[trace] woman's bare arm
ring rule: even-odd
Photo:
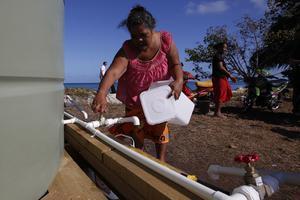
[[[178,51],[174,42],[171,45],[169,54],[168,55],[168,66],[169,64],[171,74],[174,79],[174,82],[171,83],[170,86],[172,89],[172,94],[174,95],[175,99],[178,99],[182,90],[183,80],[183,74],[180,62],[179,57]]]
[[[105,74],[104,78],[102,80],[99,84],[98,90],[93,102],[92,107],[93,111],[95,112],[99,112],[101,113],[106,111],[107,109],[107,105],[106,96],[108,92],[110,87],[114,84],[114,82],[120,78],[125,72],[127,70],[128,60],[123,50],[124,49],[120,49],[115,56],[113,61],[109,68]]]
[[[219,65],[219,69],[224,72],[225,72],[226,76],[230,78],[233,82],[236,82],[238,80],[236,78],[232,76],[230,72],[224,67],[222,62],[219,62],[218,65]]]

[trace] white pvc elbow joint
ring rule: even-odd
[[[85,111],[81,110],[82,114],[83,114],[85,119],[88,119],[88,115]]]
[[[132,123],[133,121],[133,125],[138,126],[140,125],[140,121],[138,117],[134,116],[132,116],[132,121],[133,119]]]
[[[76,118],[70,118],[72,119],[63,120],[63,124],[70,124],[71,123],[72,124],[76,122]]]
[[[237,197],[232,199],[236,200],[240,199],[243,200],[241,199],[254,200],[260,200],[260,196],[257,190],[255,190],[252,186],[248,186],[244,185],[234,189],[232,193],[233,194],[232,197]],[[240,195],[242,195],[247,198],[242,198],[242,196]]]

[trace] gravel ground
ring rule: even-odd
[[[213,117],[210,113],[206,115],[201,115],[196,108],[188,126],[183,127],[170,124],[171,134],[170,142],[168,147],[167,160],[168,163],[191,174],[195,175],[203,181],[210,183],[229,191],[243,183],[242,177],[221,176],[219,181],[214,181],[209,178],[206,172],[210,164],[218,164],[224,166],[228,166],[243,167],[243,164],[234,162],[234,157],[239,154],[243,154],[255,152],[259,154],[260,160],[256,162],[256,167],[270,170],[292,172],[300,173],[300,119],[291,114],[292,107],[290,99],[283,101],[280,108],[274,112],[260,108],[255,108],[250,112],[246,113],[242,113],[239,98],[237,97],[223,107],[223,111],[226,115],[228,119],[221,119]],[[87,121],[97,119],[99,116],[91,111],[89,104],[95,92],[82,89],[69,89],[64,92],[72,96],[89,114]],[[296,200],[300,199],[300,186],[283,185],[278,192],[268,199],[275,200]],[[109,108],[109,112],[105,114],[105,118],[116,117],[124,116],[124,106],[121,104],[110,104]],[[154,147],[151,141],[145,142],[145,151],[155,156]],[[80,113],[73,108],[67,107],[66,110],[79,117],[81,117]],[[112,95],[111,99],[115,98]]]

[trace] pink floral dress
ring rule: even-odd
[[[158,81],[167,80],[171,77],[169,69],[167,56],[170,50],[171,45],[173,41],[170,33],[166,32],[161,32],[161,45],[158,51],[152,60],[147,61],[143,61],[137,58],[136,50],[129,44],[129,40],[125,41],[122,47],[129,60],[129,63],[127,67],[127,71],[121,77],[118,82],[117,98],[122,102],[129,108],[140,107],[140,102],[139,95],[150,87],[151,83]]]

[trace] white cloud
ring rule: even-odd
[[[192,2],[189,2],[186,7],[186,13],[189,14],[194,14],[195,12],[196,4]]]
[[[257,7],[261,8],[265,8],[266,4],[266,1],[264,0],[250,0],[250,2],[251,2]]]
[[[217,13],[223,12],[227,10],[228,10],[229,7],[227,3],[226,2],[222,0],[217,0],[219,1],[213,1],[197,4],[196,4],[193,2],[189,2],[186,7],[186,13],[189,14],[200,14]]]

